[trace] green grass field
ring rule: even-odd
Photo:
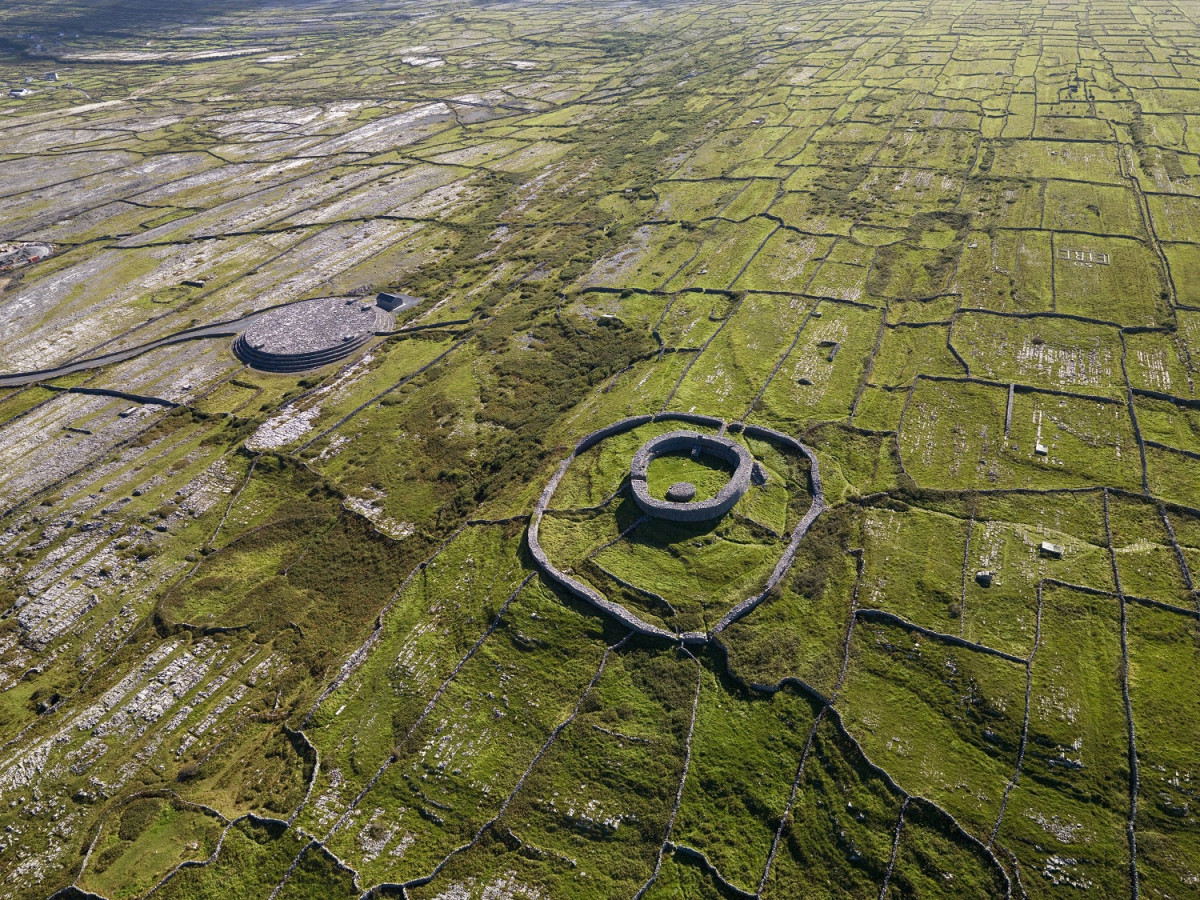
[[[218,0],[200,5],[51,0],[0,7],[0,245],[50,243],[51,256],[0,275],[0,898],[641,898],[1184,898],[1200,884],[1193,687],[1200,607],[1200,22],[1187,3],[880,2],[454,3],[443,0]],[[763,472],[726,517],[691,526],[645,516],[631,495],[629,460],[647,439],[684,426],[740,440]],[[383,290],[419,297],[350,354],[322,368],[276,375],[247,367],[230,349],[246,318],[313,297],[371,298]],[[648,468],[652,496],[687,481],[707,500],[733,473],[709,458],[668,454]],[[537,536],[553,566],[662,632],[648,634],[571,593],[540,567],[527,528],[548,484],[558,478]],[[580,439],[623,418],[666,414],[574,452]],[[742,426],[766,426],[804,443],[818,462],[782,443],[747,437]],[[781,568],[795,529],[818,499],[820,512]]]

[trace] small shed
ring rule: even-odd
[[[421,302],[421,299],[413,296],[399,293],[381,292],[377,295],[376,302],[379,307],[388,312],[405,309],[415,306]]]
[[[1047,541],[1043,541],[1040,546],[1040,551],[1041,555],[1053,558],[1061,559],[1064,554],[1063,546]]]

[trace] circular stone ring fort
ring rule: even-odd
[[[318,298],[267,311],[235,339],[233,349],[239,359],[256,369],[279,373],[297,372],[320,367],[344,358],[363,345],[390,321],[385,313],[374,305],[357,298]]]
[[[738,423],[732,427],[746,437],[769,442],[783,450],[801,453],[810,463],[809,479],[812,487],[812,504],[793,529],[788,545],[762,589],[733,606],[707,633],[698,631],[674,633],[643,620],[621,604],[608,599],[596,589],[555,566],[540,544],[539,532],[542,519],[567,469],[580,454],[609,438],[654,422],[671,420],[724,430],[727,424],[722,419],[691,413],[661,413],[627,418],[593,431],[579,440],[570,454],[563,460],[535,504],[526,535],[529,549],[542,572],[558,586],[602,611],[639,634],[691,644],[705,644],[763,602],[791,568],[800,543],[815,519],[826,509],[817,457],[810,448],[790,436],[766,427]],[[668,509],[674,513],[677,507],[698,508],[707,503],[719,501],[725,508],[707,507],[702,518],[679,518],[675,521],[704,521],[728,513],[746,491],[757,464],[742,445],[720,436],[676,430],[644,443],[631,464],[631,480],[638,506],[653,517]],[[677,447],[692,449],[698,445],[733,462],[725,453],[735,454],[737,470],[727,487],[710,501],[690,503],[682,498],[694,496],[694,486],[684,483],[672,485],[667,497],[679,496],[679,500],[658,501],[649,497],[644,476],[652,459]],[[686,442],[674,446],[665,439],[686,434]],[[635,477],[640,468],[642,478]]]
[[[645,514],[670,521],[695,523],[719,518],[732,510],[749,488],[754,462],[749,452],[740,444],[727,438],[685,430],[676,430],[648,440],[634,455],[630,468],[632,488],[635,502]],[[728,483],[713,497],[699,502],[688,502],[686,484],[673,485],[664,501],[650,496],[647,483],[649,465],[659,456],[680,452],[690,453],[694,458],[705,455],[715,457],[736,467]]]

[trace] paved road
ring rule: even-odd
[[[190,329],[132,348],[96,357],[73,361],[54,368],[0,375],[0,388],[21,386],[127,360],[156,348],[192,340],[219,337],[232,337],[242,332],[268,311],[260,311],[239,319]]]
[[[135,347],[95,357],[71,361],[60,366],[48,369],[4,374],[0,374],[0,388],[24,386],[33,383],[124,361],[157,348],[192,340],[222,337],[233,337],[243,332],[261,318],[282,308],[276,306],[249,314],[241,318],[188,329]],[[303,303],[309,301],[301,300],[294,303]],[[415,303],[402,307],[407,308]]]

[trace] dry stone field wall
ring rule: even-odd
[[[856,0],[704,0],[465,4],[448,0],[242,0],[188,4],[49,0],[0,4],[0,293],[0,898],[513,898],[1186,898],[1200,885],[1200,693],[1200,393],[1200,11],[1172,0]],[[692,499],[666,501],[671,484],[691,484]]]

